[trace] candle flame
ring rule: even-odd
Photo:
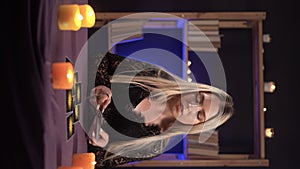
[[[79,6],[81,15],[82,15],[82,25],[80,26],[85,27],[89,28],[94,26],[95,22],[95,13],[93,9],[90,5],[86,4]]]
[[[83,16],[80,14],[78,14],[78,20],[81,20],[79,21],[83,20]]]
[[[66,74],[68,80],[70,83],[73,82],[73,72],[70,68],[67,72],[67,76]]]
[[[89,11],[88,14],[89,18],[91,16],[94,16],[94,11]]]

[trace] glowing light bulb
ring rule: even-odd
[[[271,93],[273,93],[275,91],[276,87],[275,83],[271,81],[269,82],[265,82],[264,85],[264,92]]]
[[[266,128],[265,131],[265,136],[269,138],[273,138],[275,133],[273,128]]]
[[[191,70],[189,69],[187,69],[187,74],[191,74]]]
[[[189,66],[193,63],[191,61],[188,61],[187,65]]]

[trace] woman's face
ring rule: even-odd
[[[214,94],[207,93],[201,92],[202,93],[197,92],[193,93],[185,94],[181,96],[177,96],[168,101],[167,107],[165,104],[157,103],[155,101],[151,101],[149,110],[143,112],[145,117],[145,121],[146,125],[158,125],[161,129],[162,132],[166,130],[177,120],[184,124],[193,125],[201,123],[206,121],[216,116],[219,111],[221,101],[220,101],[219,97]],[[151,118],[148,118],[147,114],[151,115]]]
[[[173,113],[177,120],[181,122],[181,123],[194,125],[205,121],[208,120],[217,114],[219,110],[220,100],[217,96],[213,94],[200,92],[195,92],[197,93],[191,93],[182,95],[180,101],[179,100],[173,109]]]

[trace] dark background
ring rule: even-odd
[[[297,119],[299,111],[297,108],[297,97],[300,92],[296,89],[300,86],[296,68],[299,64],[296,61],[297,55],[297,43],[299,35],[296,31],[300,28],[297,24],[297,7],[293,1],[289,0],[285,1],[239,0],[187,0],[183,1],[177,0],[167,0],[161,1],[155,0],[147,1],[135,0],[119,1],[115,0],[105,1],[100,1],[90,0],[89,3],[94,7],[95,11],[104,12],[192,12],[219,11],[226,11],[231,12],[238,11],[265,11],[267,15],[266,19],[263,23],[263,33],[271,36],[271,43],[264,43],[264,81],[275,81],[277,90],[273,93],[265,93],[265,106],[267,109],[265,116],[265,126],[275,128],[275,137],[271,139],[266,138],[265,143],[266,149],[266,158],[270,160],[270,169],[292,169],[299,168],[300,164],[297,161],[299,148],[297,138]],[[228,83],[228,91],[235,96],[235,108],[241,112],[233,117],[230,121],[221,128],[221,130],[226,130],[226,135],[220,135],[226,140],[219,144],[224,145],[221,151],[226,152],[251,152],[252,148],[251,135],[252,127],[250,114],[242,112],[245,110],[251,113],[251,105],[244,103],[251,103],[251,76],[251,33],[246,30],[226,30],[220,32],[224,35],[222,39],[222,48],[219,50],[221,59],[223,63]],[[243,125],[239,127],[230,128],[230,125]]]
[[[119,1],[115,0],[103,1],[91,0],[90,3],[96,11],[115,12],[127,11],[132,12],[158,12],[181,11],[190,12],[195,11],[199,12],[204,11],[267,11],[267,16],[263,26],[263,32],[271,35],[273,41],[269,44],[264,44],[264,77],[266,81],[275,81],[277,88],[273,94],[265,94],[265,105],[268,109],[265,118],[266,127],[273,127],[275,131],[275,137],[271,139],[266,139],[266,156],[270,161],[270,169],[293,169],[300,168],[298,157],[299,146],[297,141],[299,111],[298,107],[299,83],[297,67],[300,66],[296,59],[298,59],[298,14],[296,1],[288,0],[283,1],[245,0],[165,0],[161,1],[155,0],[148,1],[144,0],[135,0]],[[1,79],[0,87],[1,93],[2,132],[1,143],[1,162],[4,162],[3,168],[37,168],[43,168],[44,161],[43,148],[43,131],[41,117],[43,113],[40,109],[47,100],[42,93],[46,89],[41,82],[48,78],[39,75],[48,75],[43,72],[44,59],[42,54],[44,49],[38,47],[40,37],[36,33],[38,28],[39,14],[38,10],[42,1],[47,3],[49,1],[29,0],[27,1],[3,1],[2,6],[2,22],[1,27],[2,39],[0,63]],[[245,53],[244,48],[229,40],[233,33],[228,31],[224,37],[224,53],[226,47],[234,48],[229,53],[237,51],[236,56],[240,52]],[[233,58],[230,62],[237,65],[241,58]],[[232,133],[238,134],[243,132],[238,127]],[[241,33],[244,38],[248,39],[247,35]],[[245,76],[240,70],[240,77]],[[241,45],[247,45],[245,40]],[[45,32],[50,31],[45,28]]]

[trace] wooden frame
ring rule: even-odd
[[[263,60],[263,44],[262,40],[263,28],[263,21],[266,17],[266,12],[170,12],[171,15],[187,19],[215,19],[219,20],[219,28],[222,29],[252,29],[253,59],[253,80],[254,110],[253,114],[254,118],[254,153],[248,156],[250,158],[242,159],[226,158],[226,154],[224,154],[224,158],[220,159],[188,159],[181,160],[175,155],[164,154],[157,158],[152,160],[144,161],[124,165],[121,167],[192,167],[211,166],[215,167],[230,166],[269,166],[269,160],[265,159],[265,155],[264,112],[264,93]],[[129,12],[96,12],[97,26],[100,26],[109,21],[133,14]]]

